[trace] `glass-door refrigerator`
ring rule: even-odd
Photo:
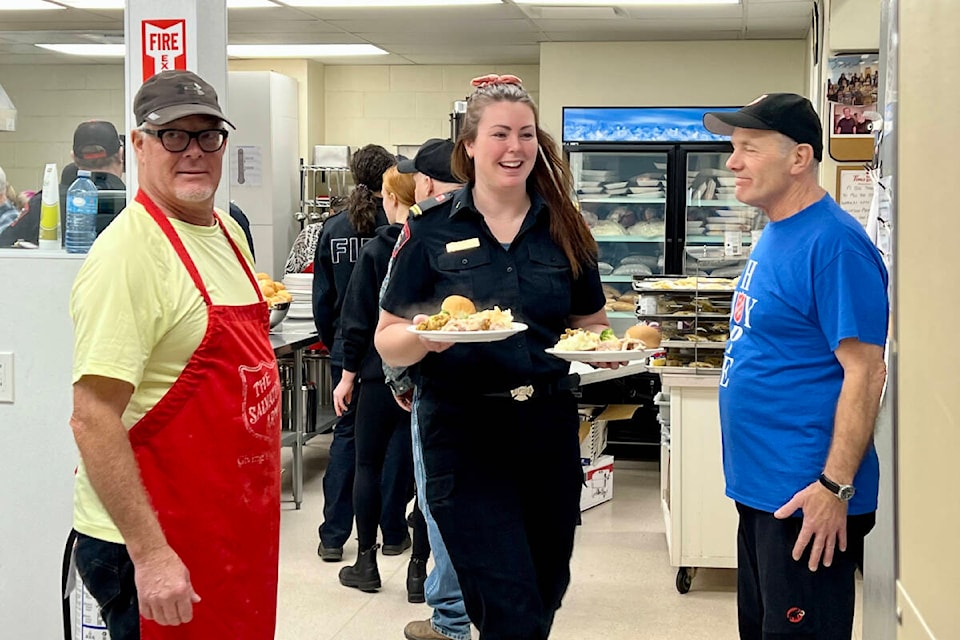
[[[745,255],[767,221],[762,212],[735,199],[735,177],[724,165],[733,149],[727,139],[707,131],[701,123],[706,111],[735,111],[737,107],[653,108],[589,107],[563,108],[563,143],[572,172],[581,212],[599,245],[601,277],[608,297],[607,312],[614,325],[635,322],[635,295],[630,286],[635,275],[693,275],[697,273],[728,277],[738,275]]]

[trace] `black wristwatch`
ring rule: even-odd
[[[854,486],[849,484],[841,485],[829,479],[824,473],[819,476],[819,482],[838,498],[840,500],[847,503],[855,494],[856,490]]]

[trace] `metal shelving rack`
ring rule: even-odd
[[[331,202],[333,198],[345,198],[350,193],[348,184],[350,172],[349,168],[340,166],[307,165],[301,162],[300,169],[300,209],[294,214],[301,227],[323,221],[329,214],[331,210]]]

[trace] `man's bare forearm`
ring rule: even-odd
[[[844,379],[836,410],[833,437],[824,472],[827,477],[840,484],[851,484],[873,435],[886,373],[882,359],[878,361],[870,361],[858,366],[845,368]]]

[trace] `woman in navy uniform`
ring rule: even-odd
[[[565,362],[545,353],[569,326],[599,332],[609,327],[597,266],[597,246],[574,204],[571,174],[551,137],[539,128],[536,106],[515,76],[489,76],[476,79],[452,161],[455,175],[469,183],[463,189],[415,207],[395,248],[391,277],[382,298],[375,345],[388,365],[413,366],[417,390],[414,403],[426,470],[426,496],[459,577],[468,614],[484,640],[538,640],[547,638],[570,577],[569,569],[583,476],[579,458],[577,402],[570,390],[577,385]],[[480,309],[501,306],[530,328],[502,341],[478,344],[429,342],[407,331],[412,321],[437,312],[445,296],[465,295]]]
[[[346,211],[327,218],[316,248],[312,297],[314,318],[321,340],[330,349],[331,371],[334,386],[340,383],[343,361],[343,342],[340,332],[341,310],[346,289],[362,246],[374,236],[377,228],[388,224],[381,197],[382,174],[397,162],[395,156],[379,145],[366,145],[354,153],[351,159],[351,173],[356,186],[350,195]],[[355,411],[353,402],[336,423],[330,449],[330,459],[323,480],[324,507],[322,524],[318,527],[319,539],[318,553],[324,561],[337,562],[342,561],[343,547],[353,528],[353,490],[356,459],[354,436]],[[410,495],[404,490],[394,491],[395,483],[390,483],[385,500],[384,516],[381,520],[385,554],[397,555],[410,545],[404,511]],[[398,477],[413,463],[410,447],[392,446],[388,454],[386,476],[391,478]]]

